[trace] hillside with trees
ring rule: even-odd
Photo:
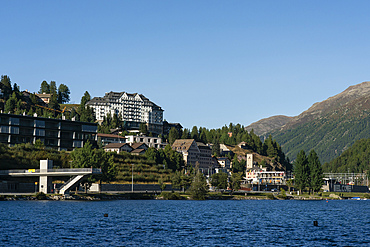
[[[81,104],[73,107],[68,106],[68,110],[66,110],[67,106],[63,105],[69,102],[70,98],[70,91],[67,85],[63,84],[58,85],[55,81],[48,82],[46,81],[41,82],[40,89],[37,94],[50,94],[50,98],[49,103],[45,103],[34,93],[26,91],[21,91],[19,86],[16,83],[12,84],[10,77],[2,74],[0,82],[0,108],[3,112],[17,115],[24,114],[31,116],[36,113],[38,117],[53,118],[62,118],[62,114],[68,120],[74,119],[77,121],[94,122],[95,120],[94,114],[91,108],[86,106],[86,104],[91,98],[87,90],[81,100]]]
[[[294,159],[301,150],[308,152],[313,149],[316,151],[320,159],[324,162],[328,162],[337,157],[348,148],[353,145],[355,141],[364,138],[370,138],[370,82],[366,82],[350,87],[341,93],[321,102],[315,104],[310,108],[298,116],[293,118],[287,123],[279,128],[264,135],[262,138],[266,138],[270,134],[281,145],[282,149],[290,159]]]
[[[331,161],[324,164],[323,167],[324,172],[347,173],[347,172],[354,173],[366,173],[370,176],[370,139],[362,139],[355,142],[355,144],[345,151],[338,157]]]

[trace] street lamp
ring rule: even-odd
[[[132,192],[134,192],[134,188],[133,179],[133,172],[134,166],[132,162]]]

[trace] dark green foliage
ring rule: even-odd
[[[117,171],[116,165],[113,158],[114,158],[113,154],[108,153],[101,149],[93,149],[91,144],[88,142],[81,148],[76,148],[70,155],[72,159],[72,166],[75,168],[101,168],[102,174],[97,176],[93,176],[94,180],[100,180],[104,182],[110,182],[116,179]]]
[[[323,172],[321,164],[319,159],[315,151],[313,150],[311,150],[308,156],[308,161],[310,169],[310,189],[314,192],[318,192],[321,188],[323,184]]]
[[[0,170],[9,169],[38,169],[40,165],[40,160],[48,159],[53,160],[53,165],[58,167],[65,168],[69,168],[69,163],[70,159],[67,153],[63,151],[60,152],[55,150],[50,149],[46,149],[42,147],[37,147],[30,143],[26,143],[22,144],[18,144],[12,147],[9,147],[4,144],[0,144]]]
[[[295,176],[294,181],[295,185],[300,191],[300,192],[310,185],[310,170],[305,152],[301,150],[298,155],[294,165],[294,174]]]
[[[47,81],[44,80],[41,84],[40,89],[38,93],[41,94],[46,93],[44,94],[49,94],[50,92],[50,86]]]
[[[227,184],[228,176],[227,174],[223,172],[218,172],[220,173],[216,173],[211,176],[210,181],[211,185],[217,188],[218,189],[225,189],[227,188]]]
[[[10,78],[6,75],[2,75],[1,77],[0,84],[0,88],[3,95],[4,100],[6,101],[11,95],[13,91],[12,89],[11,82]]]
[[[69,102],[70,98],[70,91],[68,87],[64,84],[60,84],[58,88],[58,102],[59,104],[63,104]]]
[[[230,180],[230,185],[229,183],[230,188],[234,191],[236,191],[240,189],[240,183],[244,174],[243,172],[238,172],[240,173],[232,173]]]
[[[279,142],[287,156],[291,159],[295,158],[300,150],[308,151],[314,149],[322,162],[329,162],[339,155],[355,143],[355,141],[365,138],[370,138],[370,116],[367,110],[361,112],[353,113],[341,112],[345,110],[341,110],[312,121],[303,124],[294,128],[281,131],[276,131],[271,133],[274,138]]]
[[[170,130],[168,138],[169,144],[172,145],[175,141],[175,140],[180,138],[180,136],[178,130],[176,128],[172,127]]]
[[[192,180],[191,185],[188,191],[189,191],[190,195],[193,200],[205,200],[206,196],[207,195],[209,190],[208,185],[204,176],[199,170],[197,170],[195,175]]]
[[[37,192],[35,197],[36,197],[37,200],[46,200],[47,198],[45,193],[41,192]]]
[[[163,199],[168,200],[180,200],[182,199],[181,195],[177,192],[162,192],[159,196],[159,197],[163,197]]]
[[[370,172],[370,139],[362,139],[357,141],[356,141],[352,147],[342,153],[341,155],[330,162],[323,165],[323,170],[326,172],[345,173],[349,172],[353,173],[357,173]]]

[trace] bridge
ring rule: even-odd
[[[59,194],[65,194],[75,185],[82,180],[84,176],[95,174],[101,174],[101,168],[82,168],[60,169],[53,169],[53,160],[40,160],[40,169],[6,170],[0,170],[0,176],[23,177],[39,177],[39,191],[46,194],[51,192],[52,188],[52,181],[48,177],[57,176],[61,177],[64,176],[70,176],[72,177],[59,188]]]

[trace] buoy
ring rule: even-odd
[[[104,214],[104,217],[108,217],[108,214]]]
[[[318,226],[318,221],[315,221],[313,222],[314,226]]]

